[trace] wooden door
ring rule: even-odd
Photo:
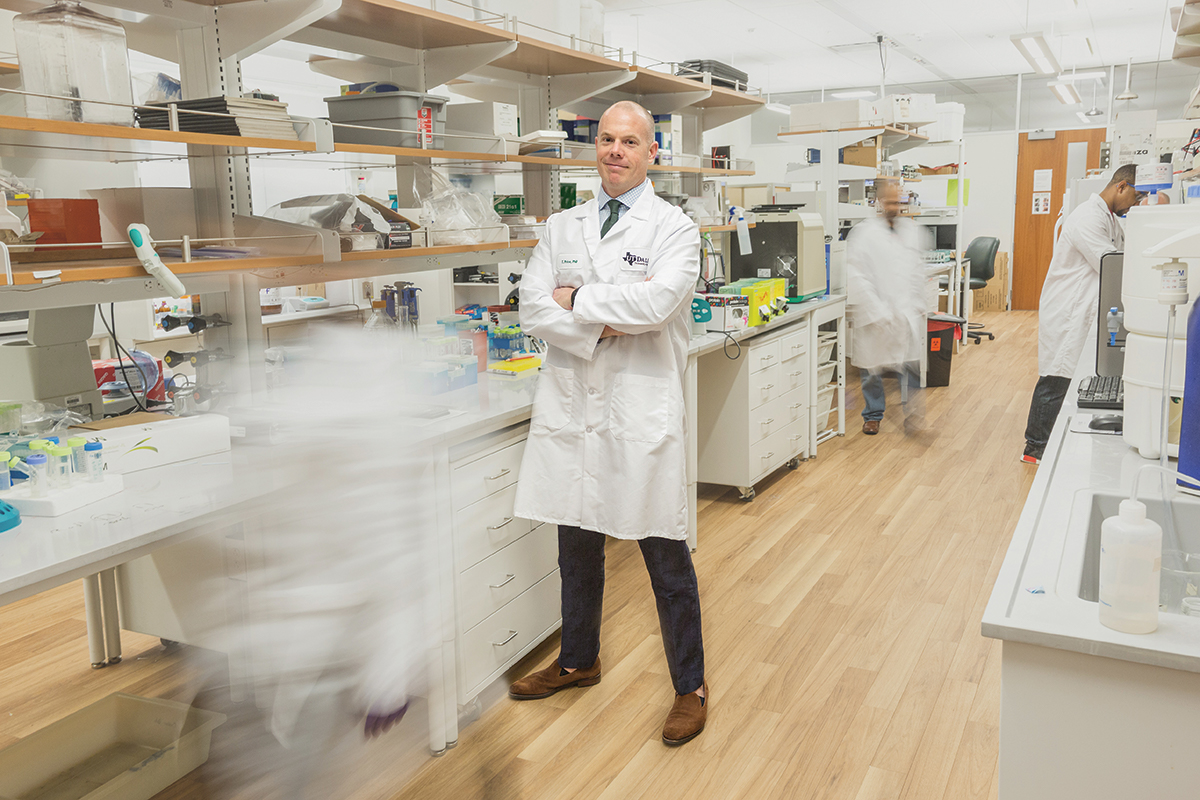
[[[1028,134],[1020,134],[1018,161],[1012,271],[1012,308],[1019,310],[1038,310],[1042,286],[1053,254],[1055,224],[1062,207],[1063,195],[1067,187],[1068,145],[1074,142],[1088,142],[1087,170],[1099,168],[1100,146],[1104,139],[1105,129],[1086,130],[1061,130],[1056,132],[1055,138],[1029,141]],[[1053,170],[1048,214],[1034,214],[1035,173],[1039,170]]]

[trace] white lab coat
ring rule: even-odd
[[[863,370],[899,369],[906,364],[919,361],[926,337],[927,302],[925,294],[926,276],[922,252],[925,248],[921,228],[909,219],[896,218],[894,230],[884,219],[878,217],[861,221],[851,232],[847,245],[847,313],[853,328],[853,364]]]
[[[520,318],[524,331],[547,342],[548,351],[538,379],[531,426],[519,477],[514,514],[521,518],[585,528],[623,539],[662,538],[685,540],[688,522],[683,384],[690,334],[687,316],[699,273],[699,233],[696,224],[647,188],[602,240],[597,201],[552,215],[521,281]],[[580,287],[573,310],[564,310],[551,298],[554,288]],[[630,335],[600,339],[605,324]]]
[[[1124,248],[1124,233],[1122,224],[1097,193],[1073,211],[1064,221],[1042,289],[1039,306],[1039,375],[1073,377],[1097,313],[1100,261],[1102,254]]]

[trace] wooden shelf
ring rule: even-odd
[[[103,140],[115,140],[133,142],[148,142],[314,152],[316,148],[315,143],[296,140],[233,136],[216,134],[157,130],[103,124],[39,119],[19,116],[0,116],[0,132],[24,134],[45,134],[54,137],[79,137],[89,140],[102,140],[97,146],[89,149],[108,149]],[[79,141],[56,141],[52,138],[41,142],[14,140],[12,136],[0,136],[4,143],[18,146],[59,147],[66,149],[81,149]]]
[[[515,41],[517,37],[512,33],[480,23],[423,8],[389,0],[345,0],[334,12],[312,23],[312,28],[355,38],[421,50],[455,46]]]
[[[48,262],[25,264],[13,264],[13,279],[16,286],[32,286],[49,285],[35,277],[35,273],[60,271],[58,281],[64,283],[149,277],[136,259],[98,259],[64,262]],[[302,266],[313,263],[314,256],[266,256],[261,257],[238,259],[218,259],[196,260],[187,263],[163,259],[171,271],[182,278],[192,275],[249,271]]]
[[[8,62],[0,62],[0,75],[4,75],[19,74],[19,67],[16,63]]]
[[[518,47],[516,51],[491,62],[491,66],[528,74],[547,76],[629,70],[628,64],[581,51],[518,35]]]
[[[765,98],[740,92],[723,86],[712,86],[713,95],[695,105],[701,108],[710,108],[753,105],[758,106],[766,106]]]
[[[700,234],[712,233],[731,232],[736,231],[736,225],[730,225],[708,226],[699,228]],[[752,228],[756,227],[756,223],[748,223],[747,227]]]
[[[873,134],[868,132],[875,131],[885,134],[891,134],[920,140],[928,142],[929,138],[914,131],[910,131],[887,125],[868,126],[841,128],[779,131],[778,136],[791,136],[810,135],[828,132],[848,133],[853,132],[867,132],[864,138],[870,138]]]
[[[443,150],[349,143],[335,143],[333,152],[381,155],[420,159],[441,159],[483,162],[503,162],[516,158],[502,153],[482,153],[476,152]]]
[[[516,240],[465,245],[453,245],[416,248],[401,248],[386,250],[353,251],[340,254],[342,261],[385,260],[414,257],[426,257],[521,248],[536,246],[537,240]]]

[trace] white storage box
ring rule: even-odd
[[[446,105],[446,149],[471,152],[517,154],[519,149],[517,118],[518,119],[517,105],[495,102],[475,102],[468,103]],[[498,138],[482,139],[451,136],[453,132],[485,137],[507,137],[503,140]]]
[[[791,105],[790,128],[794,130],[830,130],[844,128],[868,127],[880,124],[883,118],[879,105],[875,101],[854,100]]]
[[[24,800],[43,797],[64,800],[147,800],[207,761],[213,729],[225,721],[226,715],[194,708],[179,702],[115,693],[0,750],[0,800]]]
[[[936,104],[937,121],[933,124],[920,128],[919,133],[928,136],[931,142],[957,142],[962,140],[965,114],[965,106],[960,103],[951,102]]]
[[[76,435],[101,442],[107,474],[124,474],[223,452],[230,451],[230,435],[228,418],[215,414],[205,414],[191,417],[179,418],[154,414],[135,414],[127,417],[133,424],[110,427],[110,423],[126,418],[117,418],[70,429],[72,437]]]
[[[428,228],[429,246],[440,246],[474,244],[510,241],[508,225],[500,224],[492,226],[462,230],[446,230],[433,227]]]
[[[125,486],[121,475],[109,474],[99,483],[91,482],[82,477],[78,478],[76,483],[65,489],[50,489],[43,498],[31,498],[27,481],[23,481],[12,488],[0,492],[0,500],[10,504],[25,516],[56,517],[78,509],[121,492]]]
[[[84,190],[83,195],[97,200],[101,226],[101,237],[103,242],[125,242],[127,238],[126,228],[131,223],[147,224],[153,238],[160,240],[176,240],[185,235],[194,238],[199,237],[195,209],[195,192],[189,188],[153,187]]]
[[[902,125],[915,128],[935,123],[938,119],[936,100],[934,94],[906,94],[904,95],[888,95],[882,106],[883,123],[890,125]]]

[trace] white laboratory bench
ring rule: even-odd
[[[1099,553],[1099,518],[1091,519],[1097,492],[1107,507],[1129,494],[1134,473],[1147,463],[1117,435],[1073,432],[1080,414],[1113,414],[1075,408],[1077,381],[1072,384],[1017,525],[982,620],[983,635],[1003,640],[999,780],[1000,800],[1048,800],[1074,796],[1098,800],[1124,800],[1135,797],[1195,796],[1200,770],[1191,742],[1200,716],[1200,618],[1160,612],[1158,631],[1144,635],[1125,634],[1100,625],[1094,597]],[[1140,481],[1139,496],[1149,503],[1161,496],[1161,482],[1149,471]],[[1197,498],[1176,495],[1189,512],[1199,511]],[[1180,537],[1196,542],[1200,530],[1180,528]]]
[[[436,507],[439,607],[442,613],[440,647],[428,695],[431,751],[442,752],[457,740],[459,711],[560,625],[555,527],[512,518],[512,503],[538,375],[509,378],[482,374],[477,385],[438,396],[415,399],[399,410],[409,444],[427,449],[433,461],[434,490],[430,499]],[[276,487],[237,481],[246,446],[236,444],[230,452],[126,475],[124,492],[55,519],[26,517],[16,529],[0,534],[0,605],[79,579],[84,578],[92,653],[120,654],[117,605],[124,628],[200,646],[213,646],[204,636],[209,622],[185,600],[211,590],[210,578],[233,578],[234,567],[245,562],[245,538],[228,534],[256,511],[251,503]],[[819,324],[844,318],[844,298],[834,296],[791,307],[786,315],[770,324],[732,334],[748,348],[756,338],[805,331],[808,360],[816,359]],[[688,420],[696,420],[696,392],[704,380],[698,359],[724,348],[730,337],[711,333],[691,340],[687,376]],[[695,547],[696,424],[689,424],[690,540]],[[819,438],[844,432],[844,399],[839,393],[837,427],[818,432],[816,415],[805,417],[814,433],[803,449],[812,456]],[[235,693],[253,685],[250,664],[229,664]],[[809,405],[830,398],[810,380]],[[834,334],[841,354],[843,325]],[[288,478],[278,476],[279,489]]]

